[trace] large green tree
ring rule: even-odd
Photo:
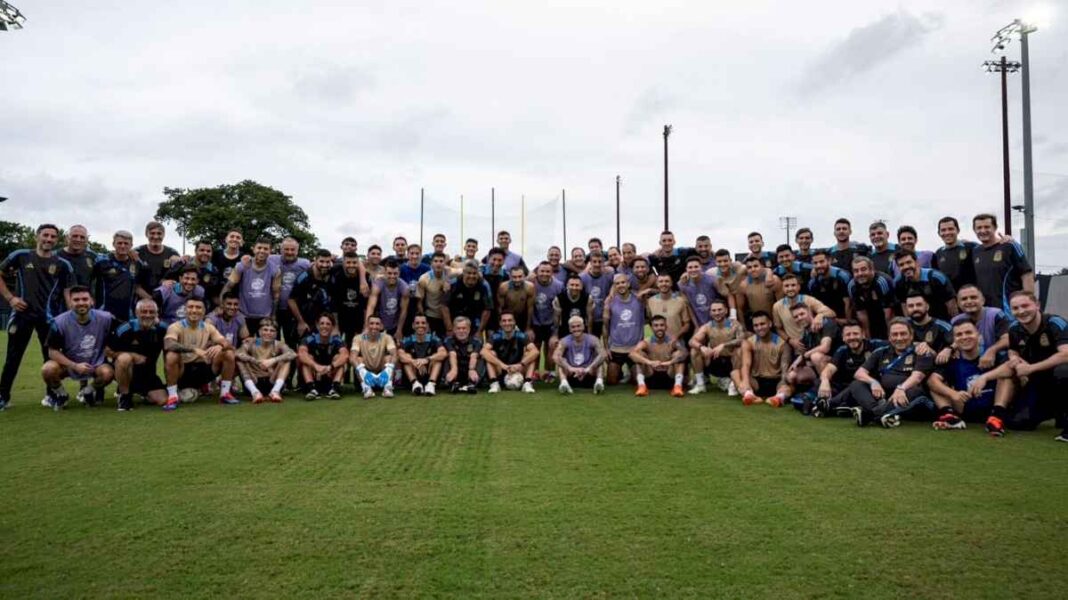
[[[247,244],[262,236],[277,242],[290,235],[300,242],[302,254],[309,255],[318,247],[318,240],[310,230],[307,214],[287,194],[248,179],[233,185],[226,184],[210,188],[187,189],[183,188],[164,188],[163,192],[167,199],[159,204],[156,214],[158,220],[173,224],[179,233],[189,240],[209,239],[217,244],[223,241],[227,232],[235,228],[242,232]]]

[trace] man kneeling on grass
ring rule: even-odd
[[[49,359],[42,367],[41,372],[47,391],[43,404],[58,411],[65,407],[68,397],[63,387],[63,380],[69,377],[80,382],[83,387],[78,395],[79,401],[89,407],[97,406],[103,402],[105,388],[113,379],[114,373],[110,365],[105,362],[105,345],[111,328],[112,314],[92,308],[93,300],[88,288],[83,286],[73,286],[68,290],[72,309],[57,316],[53,321],[48,335]]]
[[[663,315],[654,315],[650,322],[653,333],[650,337],[637,343],[630,353],[630,358],[636,366],[637,387],[635,395],[641,397],[648,396],[649,388],[671,390],[671,396],[678,398],[684,396],[683,384],[688,354],[684,346],[677,340],[667,334],[667,321]]]
[[[349,360],[349,352],[340,335],[333,334],[336,327],[336,321],[332,313],[324,313],[316,320],[316,332],[309,334],[302,339],[297,354],[297,360],[300,366],[303,389],[306,400],[314,400],[322,396],[332,399],[339,399],[341,395],[341,385]]]
[[[413,320],[413,334],[404,337],[398,350],[398,356],[406,379],[411,385],[411,390],[414,395],[423,395],[434,396],[436,392],[435,386],[441,375],[442,364],[449,358],[443,342],[431,329],[428,317],[418,314]],[[437,257],[440,263],[441,258]]]
[[[518,331],[514,315],[509,312],[502,312],[499,318],[500,330],[493,333],[488,344],[483,347],[481,354],[486,363],[488,377],[492,382],[489,388],[489,394],[498,393],[503,386],[509,389],[518,389],[518,379],[521,383],[523,393],[535,393],[531,381],[540,356],[538,349],[524,331]]]
[[[585,332],[585,321],[578,315],[569,318],[567,322],[570,334],[561,339],[556,348],[553,360],[557,367],[557,373],[560,380],[558,391],[563,394],[572,394],[574,387],[593,388],[594,394],[604,393],[605,362],[607,358],[607,353],[600,339]]]
[[[375,396],[375,389],[381,389],[383,397],[390,398],[394,396],[393,377],[397,350],[393,338],[383,331],[383,320],[376,314],[369,314],[366,320],[365,332],[354,339],[350,354],[350,361],[356,368],[364,398],[369,399]]]
[[[172,411],[178,408],[180,400],[179,388],[183,389],[181,395],[189,401],[196,400],[198,388],[211,383],[217,374],[221,375],[219,402],[227,405],[240,403],[231,392],[232,379],[235,371],[235,358],[234,351],[228,340],[212,325],[204,321],[205,305],[201,298],[188,297],[185,304],[185,317],[171,324],[164,339],[165,365],[168,398],[162,409],[166,411]]]
[[[278,328],[276,322],[269,317],[260,321],[258,336],[245,341],[235,354],[239,371],[244,382],[246,391],[250,393],[254,404],[261,404],[264,400],[264,390],[269,390],[268,400],[273,403],[283,402],[281,391],[288,377],[293,359],[297,354],[278,339]]]
[[[118,327],[109,338],[106,350],[113,360],[118,391],[118,410],[124,412],[133,409],[133,395],[138,394],[157,406],[162,406],[167,398],[165,386],[157,374],[158,358],[162,355],[167,328],[158,321],[158,308],[153,300],[142,299],[137,302],[135,309],[136,318]]]

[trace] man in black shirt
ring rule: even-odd
[[[812,253],[813,269],[807,287],[809,294],[822,302],[829,308],[834,311],[840,324],[847,318],[851,310],[851,303],[849,293],[849,286],[852,276],[850,271],[840,269],[831,265],[830,254],[826,249],[817,249]]]
[[[159,287],[166,273],[181,260],[179,253],[174,249],[162,243],[165,236],[165,228],[160,222],[152,221],[146,225],[145,233],[150,243],[135,248],[135,256],[147,266],[146,280],[144,286],[148,290],[154,290]]]
[[[843,218],[838,218],[834,225],[834,235],[836,239],[836,244],[829,249],[833,266],[849,271],[856,256],[870,256],[871,248],[865,244],[851,241],[852,230],[850,220]]]
[[[92,278],[97,282],[95,297],[96,306],[112,314],[118,323],[124,323],[134,318],[134,306],[139,299],[152,299],[150,291],[144,289],[146,268],[144,264],[131,255],[133,237],[131,233],[124,231],[117,231],[113,237],[113,251],[105,255],[99,255],[94,266]]]
[[[834,353],[830,361],[825,365],[820,373],[820,381],[817,393],[818,398],[812,409],[812,416],[821,417],[837,414],[841,416],[852,416],[851,408],[856,405],[849,391],[849,386],[854,383],[856,373],[876,349],[884,347],[887,343],[883,340],[870,340],[865,338],[863,330],[859,322],[851,320],[842,325],[841,332],[843,344]]]
[[[931,267],[943,273],[950,281],[957,290],[968,284],[975,284],[976,278],[973,260],[973,251],[979,244],[972,241],[959,239],[960,228],[956,218],[947,216],[938,221],[938,233],[944,243],[942,247],[936,250],[932,259]]]
[[[916,345],[916,352],[921,355],[934,357],[936,364],[942,365],[948,362],[953,351],[952,345],[953,341],[951,325],[945,321],[933,318],[929,313],[929,306],[923,294],[914,293],[908,297],[905,303],[905,311],[913,328],[914,341]]]
[[[473,261],[468,261],[464,266],[461,276],[450,284],[450,294],[448,302],[450,321],[454,321],[461,316],[466,317],[470,322],[470,337],[478,339],[488,324],[494,304],[492,291],[481,275],[478,263]],[[453,322],[446,322],[447,333],[452,333]]]
[[[92,289],[92,282],[93,268],[97,258],[96,254],[88,249],[88,231],[83,225],[74,225],[67,231],[67,245],[63,248],[56,252],[57,256],[66,260],[71,264],[73,271],[73,284],[84,286]]]
[[[1032,266],[1028,261],[1020,245],[1014,241],[1005,241],[997,235],[997,218],[989,214],[980,214],[973,218],[973,229],[981,245],[972,249],[976,284],[985,298],[987,306],[1001,309],[1009,313],[1009,298],[1014,292],[1022,290],[1035,293],[1035,280]]]
[[[934,367],[932,358],[916,354],[913,344],[913,333],[911,325],[907,319],[900,317],[891,320],[889,328],[890,345],[874,351],[857,371],[849,392],[857,405],[852,410],[858,426],[864,426],[876,420],[885,428],[898,427],[901,415],[933,408],[934,404],[927,395],[923,382]]]
[[[916,294],[922,295],[926,300],[933,316],[937,319],[948,321],[958,313],[954,287],[947,277],[939,271],[920,267],[915,251],[900,249],[895,254],[895,261],[898,267],[899,274],[894,280],[894,290],[897,301],[901,306],[903,314],[907,314],[904,309],[904,303],[909,296]]]
[[[10,401],[10,393],[24,353],[34,331],[36,330],[43,360],[48,360],[47,342],[51,320],[66,310],[64,297],[67,289],[73,284],[73,270],[70,263],[54,254],[53,249],[59,237],[59,228],[51,224],[43,224],[36,229],[36,249],[15,250],[0,263],[0,294],[13,310],[7,326],[8,336],[7,350],[0,382],[0,410],[4,410]],[[4,278],[8,276],[13,276],[17,282],[15,292],[9,289]]]
[[[311,268],[298,275],[288,299],[288,310],[296,322],[297,334],[303,336],[311,332],[317,321],[319,316],[333,310],[334,304],[331,294],[334,284],[330,277],[333,261],[332,255],[328,250],[320,249]]]
[[[153,404],[161,406],[167,401],[166,387],[158,375],[158,359],[162,351],[167,328],[159,322],[157,305],[152,300],[140,300],[135,308],[136,318],[120,325],[110,335],[105,349],[106,353],[113,362],[118,390],[118,410],[122,412],[133,410],[133,394],[141,395]]]
[[[885,339],[887,335],[887,325],[893,314],[894,297],[892,284],[888,276],[875,270],[870,258],[858,256],[853,261],[853,279],[848,286],[852,307],[857,319],[865,329],[867,336],[871,338]]]
[[[662,231],[659,240],[659,248],[648,256],[648,261],[651,269],[658,274],[669,274],[673,282],[677,282],[685,270],[686,259],[693,253],[691,248],[675,248],[675,235],[670,231]],[[567,319],[565,316],[564,320],[565,328]]]

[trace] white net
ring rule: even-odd
[[[459,254],[465,239],[472,238],[479,240],[480,254],[484,255],[496,242],[496,232],[508,231],[512,238],[512,250],[522,254],[530,266],[543,259],[549,246],[562,244],[562,225],[561,202],[559,195],[553,198],[528,196],[506,197],[499,195],[492,201],[489,193],[475,196],[464,195],[453,198],[446,198],[426,193],[423,214],[423,233],[424,245],[429,247],[434,234],[441,233],[447,237],[449,253]]]

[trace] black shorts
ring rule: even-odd
[[[156,371],[155,365],[134,365],[130,385],[130,393],[146,396],[151,392],[157,390],[164,390],[165,386]]]
[[[760,397],[769,397],[775,395],[777,392],[780,379],[774,378],[753,377],[754,393]]]
[[[543,343],[547,344],[553,335],[553,325],[534,325],[533,327],[534,339],[535,337],[534,343],[539,346]]]
[[[186,363],[182,375],[179,379],[178,383],[178,387],[183,388],[198,388],[206,384],[213,382],[215,378],[215,374],[210,364],[199,362]]]
[[[584,377],[580,378],[573,376],[568,376],[567,381],[572,388],[585,388],[587,389],[592,388],[596,381],[597,377],[595,372],[591,372]]]
[[[633,361],[629,355],[629,353],[623,352],[619,352],[612,351],[610,354],[610,360],[612,364],[615,364],[620,366],[628,364],[633,365]]]
[[[729,377],[733,369],[733,360],[729,357],[722,357],[712,360],[705,368],[705,374],[714,377]]]
[[[664,390],[671,389],[674,385],[674,377],[664,372],[657,372],[646,377],[645,380],[646,386],[651,389],[660,389]]]

